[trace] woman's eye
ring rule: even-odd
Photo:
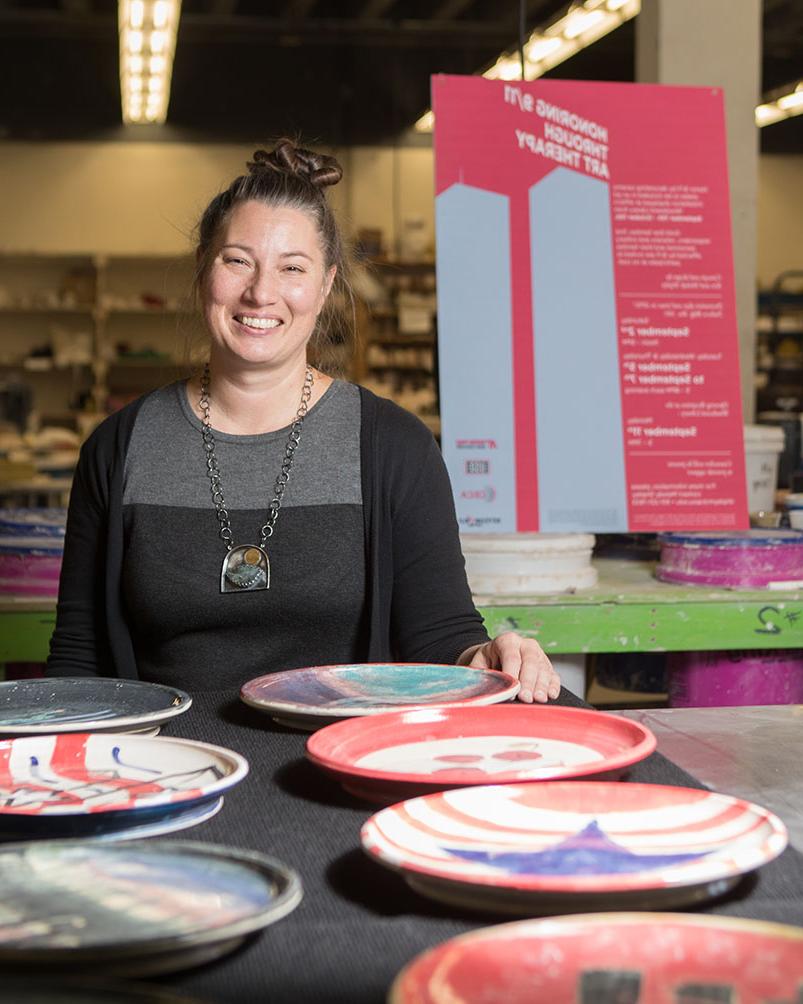
[[[229,264],[243,265],[244,266],[248,264],[244,259],[235,257],[224,257],[224,263]]]
[[[291,272],[298,273],[303,273],[303,268],[298,265],[293,264],[286,266],[286,270]]]

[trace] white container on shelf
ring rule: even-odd
[[[461,542],[470,587],[475,595],[490,596],[518,596],[542,593],[567,592],[594,586],[598,578],[596,570],[591,566],[591,556],[595,540],[593,534],[516,533],[512,534],[461,534]]]
[[[784,432],[780,427],[767,425],[745,425],[744,432],[748,508],[749,512],[770,511],[774,510],[774,501],[777,479],[779,458],[784,448],[785,442]]]

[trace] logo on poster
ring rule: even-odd
[[[486,517],[466,516],[459,519],[460,525],[474,528],[492,525],[499,525],[501,522],[501,518],[492,516]]]
[[[497,442],[493,439],[456,439],[456,449],[464,449],[493,450],[497,449]]]
[[[480,459],[465,460],[465,473],[468,475],[487,475],[490,471],[490,463],[488,460]]]
[[[492,485],[488,485],[477,489],[464,489],[461,493],[460,498],[469,501],[483,501],[487,503],[493,502],[496,497],[496,492]]]

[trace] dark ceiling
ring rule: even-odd
[[[396,140],[428,106],[431,73],[469,74],[479,71],[518,40],[520,0],[199,0],[183,0],[167,127],[122,127],[120,117],[116,0],[0,0],[0,139],[51,140],[115,138],[261,142],[283,133],[301,134],[306,141],[335,145],[387,143]],[[803,73],[803,2],[799,0],[764,0],[763,85],[765,92],[798,79]],[[632,21],[550,72],[550,77],[632,81],[635,31]],[[803,115],[762,129],[762,149],[772,152],[803,152]],[[545,23],[566,6],[566,0],[524,0],[528,31]]]

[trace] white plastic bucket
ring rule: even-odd
[[[780,427],[765,425],[745,425],[744,430],[748,510],[752,513],[762,511],[772,511],[774,507],[775,491],[777,480],[779,458],[784,448],[785,440],[783,431]]]
[[[496,596],[500,595],[517,596],[542,593],[565,592],[595,586],[598,576],[590,561],[595,539],[593,534],[558,534],[521,533],[517,534],[473,534],[460,536],[470,588],[475,595]]]

